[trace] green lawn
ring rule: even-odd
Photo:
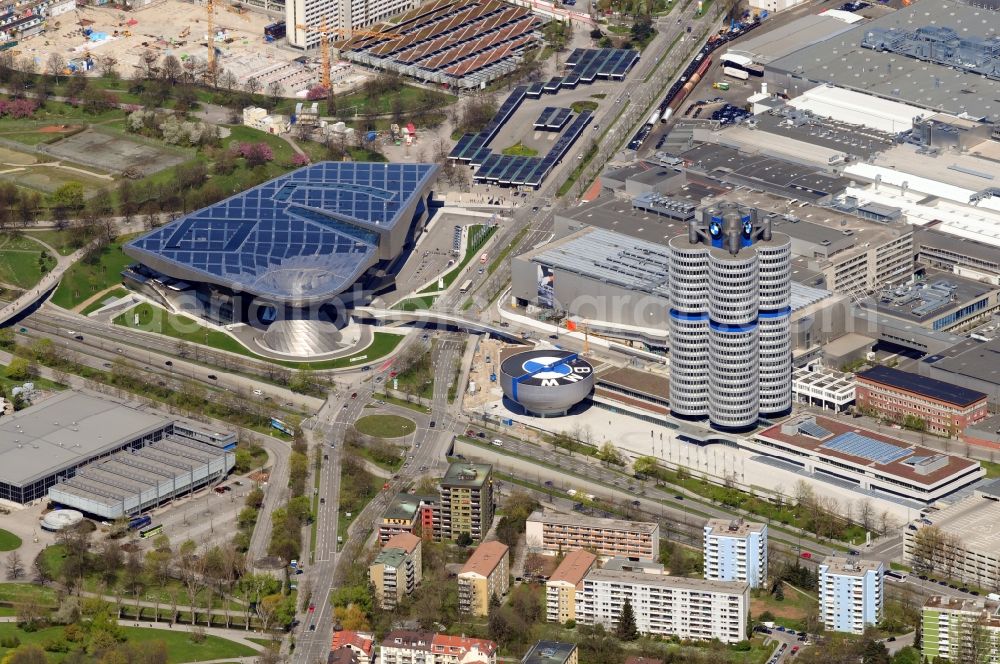
[[[0,529],[0,552],[12,551],[18,548],[22,545],[22,540],[16,535],[6,530]]]
[[[466,266],[478,252],[481,247],[485,245],[496,231],[497,227],[495,226],[489,229],[481,238],[478,242],[471,243],[470,240],[482,226],[478,225],[471,225],[468,230],[466,243],[466,250],[463,258],[455,267],[443,276],[444,285],[447,289],[461,273]],[[419,294],[435,292],[439,291],[437,279],[434,282],[418,291]]]
[[[373,395],[379,399],[392,404],[407,408],[416,412],[425,413],[430,412],[430,409],[418,403],[411,402],[382,393],[377,393]]]
[[[593,112],[598,109],[598,104],[599,103],[587,100],[582,101],[578,101],[571,104],[571,108],[575,113],[580,113],[586,110]]]
[[[494,259],[490,264],[487,271],[491,276],[500,266],[513,250],[521,241],[529,229],[527,226],[518,232],[513,241],[502,250]]]
[[[523,144],[519,142],[502,150],[502,155],[530,157],[538,156],[538,151]]]
[[[386,415],[371,415],[363,417],[357,420],[354,425],[359,432],[366,435],[382,438],[396,438],[408,435],[415,431],[416,425],[414,421],[401,416],[384,414]]]
[[[393,309],[405,311],[409,312],[428,309],[432,307],[438,296],[432,295],[430,296],[420,296],[407,298],[398,302],[391,307]]]
[[[404,84],[400,90],[374,98],[368,98],[361,90],[335,95],[338,116],[344,114],[346,120],[355,114],[375,114],[379,115],[392,113],[394,104],[401,106],[405,115],[418,111],[426,111],[444,107],[456,101],[455,96],[441,92],[419,88]]]
[[[172,313],[148,303],[142,303],[118,315],[112,322],[117,325],[154,333],[238,354],[252,356],[253,354],[232,337],[225,333],[204,326],[194,319],[185,315]],[[138,314],[138,323],[135,322]]]
[[[66,386],[48,379],[40,377],[36,377],[31,380],[37,389],[46,390],[64,390]],[[16,386],[20,386],[25,382],[22,380],[14,380],[7,377],[6,372],[7,367],[4,365],[0,365],[0,384],[9,394],[12,388]]]
[[[1000,477],[1000,463],[993,462],[987,461],[979,461],[986,472],[986,477],[991,478],[995,478]]]
[[[106,289],[123,281],[120,274],[133,260],[124,254],[121,246],[135,235],[123,236],[104,248],[95,260],[85,260],[77,262],[64,273],[59,286],[52,297],[52,303],[63,308],[71,309],[95,293]]]
[[[43,274],[42,265],[44,263],[46,272],[55,266],[55,260],[40,244],[29,238],[17,235],[3,234],[0,238],[0,281],[24,289],[33,288],[41,279]]]
[[[24,231],[25,236],[30,237],[35,237],[51,246],[61,255],[67,256],[80,247],[72,243],[73,237],[69,232],[57,230],[31,230],[29,231]]]
[[[122,627],[122,632],[128,642],[163,641],[166,646],[169,664],[178,664],[231,657],[233,658],[255,656],[257,651],[247,646],[215,636],[207,636],[202,644],[194,644],[186,631],[148,628]],[[22,644],[36,644],[42,647],[46,642],[61,639],[63,634],[63,627],[52,627],[38,630],[34,632],[25,632],[12,623],[1,623],[0,628],[0,638],[16,636]],[[46,653],[49,662],[60,662],[67,655],[62,653]],[[8,653],[9,649],[0,648],[0,658]]]
[[[130,293],[126,288],[120,287],[106,293],[84,308],[81,313],[87,315],[101,308],[105,305],[105,301],[111,298],[121,298],[126,296]]]
[[[45,587],[29,583],[2,583],[0,586],[0,601],[7,602],[22,602],[29,598],[33,599],[42,605],[55,607],[57,603],[56,593],[54,588],[50,586]]]
[[[762,591],[756,591],[751,596],[750,610],[753,616],[758,616],[766,610],[775,615],[775,622],[782,626],[798,630],[805,630],[804,619],[810,611],[818,611],[818,599],[812,595],[799,590],[787,583],[783,583],[784,600],[776,600],[773,595]]]

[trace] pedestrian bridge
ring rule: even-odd
[[[377,322],[421,323],[426,325],[454,327],[469,332],[481,334],[488,334],[512,343],[528,343],[524,338],[500,326],[449,313],[430,310],[407,311],[399,309],[384,309],[369,307],[358,307],[351,310],[352,315],[356,318],[363,320],[373,320]]]

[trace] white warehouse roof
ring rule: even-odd
[[[822,85],[811,89],[799,96],[790,100],[789,104],[797,109],[810,111],[820,117],[830,118],[851,124],[864,126],[876,130],[894,134],[912,129],[914,117],[933,114],[932,112],[919,107],[829,85]]]
[[[864,17],[852,12],[836,9],[829,9],[819,13],[822,16],[827,16],[838,19],[846,23],[851,24],[857,23],[863,21]]]

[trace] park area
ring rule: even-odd
[[[26,236],[5,233],[0,235],[0,286],[22,290],[34,287],[41,279],[43,274],[55,267],[56,261],[44,248],[41,244]]]
[[[356,420],[354,427],[362,434],[379,438],[396,438],[408,435],[415,431],[416,425],[414,421],[398,415],[381,414],[377,415],[369,415]]]

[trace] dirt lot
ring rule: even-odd
[[[95,155],[99,155],[99,164],[105,168],[120,173],[130,166],[138,167],[147,174],[184,162],[185,158],[182,154],[172,152],[139,142],[90,129],[63,139],[45,148],[46,153],[83,164],[92,164]]]
[[[58,52],[68,60],[81,57],[88,51],[94,57],[111,55],[117,58],[119,74],[126,77],[131,75],[144,50],[151,49],[162,55],[172,54],[183,60],[194,55],[203,61],[206,57],[206,16],[205,7],[177,0],[164,0],[151,6],[129,13],[102,7],[80,7],[75,12],[62,15],[52,22],[59,27],[23,42],[20,48],[21,56],[32,56],[42,70],[50,52]],[[215,29],[228,31],[232,43],[216,43],[221,52],[219,63],[222,68],[230,70],[239,77],[253,74],[242,70],[286,63],[302,54],[265,44],[262,29],[274,19],[259,13],[245,11],[241,14],[229,11],[227,3],[216,3]],[[107,40],[92,41],[82,34],[80,20],[92,21],[93,32],[107,34]],[[137,21],[132,25],[127,24],[131,20]]]

